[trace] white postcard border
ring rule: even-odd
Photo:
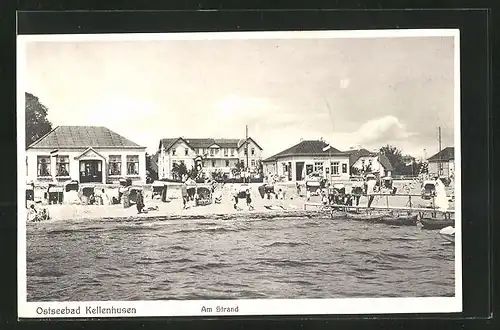
[[[328,299],[277,299],[181,301],[177,300],[161,301],[102,301],[80,302],[27,302],[26,249],[26,239],[25,180],[23,174],[18,176],[18,318],[59,318],[179,316],[280,315],[360,314],[419,313],[450,313],[462,311],[462,276],[461,185],[460,114],[460,46],[459,41],[460,31],[456,29],[409,29],[407,30],[374,30],[250,32],[186,33],[151,34],[77,34],[45,35],[18,35],[17,40],[17,109],[23,111],[17,111],[18,153],[18,173],[24,173],[25,161],[25,103],[23,78],[26,70],[26,42],[119,41],[160,40],[218,40],[241,39],[296,39],[319,38],[383,38],[406,37],[454,37],[455,56],[454,61],[455,88],[454,99],[455,188],[456,209],[455,282],[455,297],[409,298],[350,298]],[[238,307],[238,312],[217,312],[217,306]],[[118,309],[129,312],[121,313],[105,313],[109,310],[114,312]],[[64,313],[79,308],[80,314]],[[60,314],[50,314],[58,309]],[[93,313],[94,309],[100,313]]]

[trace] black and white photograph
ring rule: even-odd
[[[62,35],[22,35],[17,37],[18,199],[18,270],[19,316],[29,318],[68,317],[197,316],[319,314],[429,313],[462,312],[461,240],[459,31],[442,29],[412,30],[315,31]]]

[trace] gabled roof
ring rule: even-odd
[[[322,150],[329,145],[326,142],[317,140],[305,140],[279,153],[264,160],[264,162],[269,162],[274,161],[281,157],[292,156],[314,156],[343,155],[345,154],[333,147],[328,150]]]
[[[167,139],[162,139],[160,140],[159,149],[160,149],[162,144],[163,144],[165,149],[167,150],[171,148],[179,139],[180,138],[165,138]]]
[[[447,161],[454,160],[454,147],[446,147],[446,148],[442,150],[436,154],[427,159],[430,162]]]
[[[99,126],[58,126],[44,136],[30,145],[27,149],[66,148],[110,147],[117,148],[145,148],[114,132],[105,127]]]
[[[349,155],[349,163],[352,165],[356,163],[360,158],[365,157],[373,157],[377,156],[377,153],[373,152],[368,151],[370,150],[364,149],[363,148],[361,149],[345,151],[344,153]]]
[[[222,148],[234,148],[238,149],[245,144],[245,139],[224,139],[202,138],[184,138],[181,137],[177,138],[168,138],[160,140],[160,148],[162,143],[167,151],[180,140],[184,141],[190,148],[209,148],[210,146],[217,145]],[[249,136],[248,141],[252,141],[258,148],[263,149]]]

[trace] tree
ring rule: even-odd
[[[194,164],[188,172],[188,177],[194,180],[195,180],[199,177],[200,173]]]
[[[395,147],[390,145],[387,145],[380,148],[380,153],[385,155],[389,160],[396,174],[401,174],[406,166],[403,160],[403,158],[401,150]]]
[[[153,158],[155,155],[146,154],[146,170],[148,174],[148,177],[153,181],[158,179],[157,166],[153,166],[154,159]]]
[[[184,162],[181,162],[179,166],[179,172],[180,178],[182,181],[187,174],[188,174],[188,170]]]
[[[174,163],[172,167],[171,174],[172,172],[172,179],[177,180],[179,180],[180,176],[179,171],[179,165],[178,163]]]
[[[184,178],[188,173],[187,167],[186,167],[185,163],[181,162],[180,164],[178,163],[174,163],[172,167],[172,175],[174,180],[183,180]]]
[[[365,174],[368,174],[372,172],[372,165],[368,163],[368,164],[363,166],[362,172]]]
[[[52,123],[47,119],[48,112],[48,108],[41,103],[38,98],[32,94],[25,92],[25,109],[26,115],[25,119],[26,139],[26,147],[39,139],[46,134],[51,131],[52,127]]]
[[[262,175],[263,175],[264,171],[263,168],[263,164],[262,160],[258,160],[257,165],[257,174]]]
[[[241,160],[236,163],[234,168],[231,169],[232,174],[236,177],[241,175],[241,173],[244,169],[245,166],[243,160]]]
[[[350,175],[351,175],[355,176],[360,175],[360,171],[359,168],[356,167],[351,165],[350,168]]]

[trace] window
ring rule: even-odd
[[[198,147],[196,150],[196,155],[200,155],[200,150]]]
[[[347,164],[343,163],[342,166],[342,173],[347,173]]]
[[[251,160],[251,166],[254,167],[255,167],[256,163],[255,164],[255,160]]]
[[[189,152],[189,149],[185,148],[185,156],[188,156]]]
[[[231,149],[231,155],[233,158],[235,151],[234,149]]]
[[[212,160],[212,167],[215,167],[216,165],[216,164],[215,160]]]
[[[317,172],[323,172],[323,162],[315,162],[314,165],[314,171]]]
[[[255,154],[255,148],[252,148],[251,151],[251,155],[254,156]]]
[[[138,175],[139,173],[139,156],[137,155],[131,155],[126,157],[127,159],[127,175]]]
[[[26,167],[26,176],[28,176],[28,158],[26,155],[26,161],[25,159]]]
[[[244,151],[244,155],[246,156],[248,152],[247,148],[245,148]]]
[[[307,166],[306,164],[306,175],[308,175],[312,174],[313,170],[313,165],[308,164]]]
[[[224,150],[224,156],[227,157],[228,155],[228,150],[226,147]]]
[[[69,156],[58,156],[56,162],[56,176],[69,176]]]
[[[108,175],[114,176],[112,175],[114,175],[118,176],[122,174],[121,165],[122,167],[121,156],[119,155],[111,155],[109,156],[109,160]]]
[[[333,162],[332,170],[332,174],[334,175],[338,175],[339,173],[339,162]]]
[[[210,149],[210,156],[214,156],[214,149]]]
[[[225,163],[226,163],[226,167],[229,167],[230,165],[230,164],[229,160],[226,160]]]
[[[50,161],[50,156],[38,156],[37,159],[37,176],[39,177],[48,176],[52,175],[50,173],[50,165],[51,159]]]
[[[172,156],[175,156],[176,154],[176,149],[172,149]]]

